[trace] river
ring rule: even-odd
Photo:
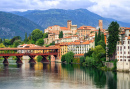
[[[2,60],[0,60],[0,89],[130,89],[130,73],[112,72],[108,71],[108,72],[101,71],[93,68],[85,68],[77,64],[71,65],[72,64],[67,65],[53,62],[49,64],[36,63],[35,65],[30,65],[27,60],[24,59],[22,65],[17,65],[15,62],[15,60],[8,59],[10,64],[8,66],[4,66],[2,62]]]

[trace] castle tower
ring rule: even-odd
[[[103,29],[103,21],[101,20],[99,20],[99,28],[102,29]]]
[[[72,22],[73,21],[69,20],[67,22],[67,28],[71,29]]]

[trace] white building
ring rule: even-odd
[[[117,70],[121,71],[119,70],[123,71],[121,70],[130,71],[130,28],[126,28],[125,30],[125,34],[124,34],[123,34],[119,37],[122,37],[119,39],[122,40],[117,43],[117,61],[118,59],[117,66]],[[124,35],[126,36],[124,37],[123,35]]]
[[[88,51],[92,46],[93,44],[94,46],[94,42],[92,41],[87,41],[83,42],[72,42],[72,43],[68,45],[68,51],[72,51],[73,52],[76,54],[83,54],[88,52]]]

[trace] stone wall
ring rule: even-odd
[[[104,62],[104,65],[108,67],[109,68],[113,68],[114,67],[113,63],[109,62]]]

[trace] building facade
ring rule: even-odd
[[[120,41],[117,42],[117,51],[116,49],[117,57],[117,61],[118,59],[117,66],[117,70],[121,71],[119,70],[123,71],[122,70],[126,71],[130,71],[130,28],[126,28],[125,30],[125,34],[123,34],[120,35],[121,39],[120,37]],[[123,35],[124,35],[126,36],[124,37]]]

